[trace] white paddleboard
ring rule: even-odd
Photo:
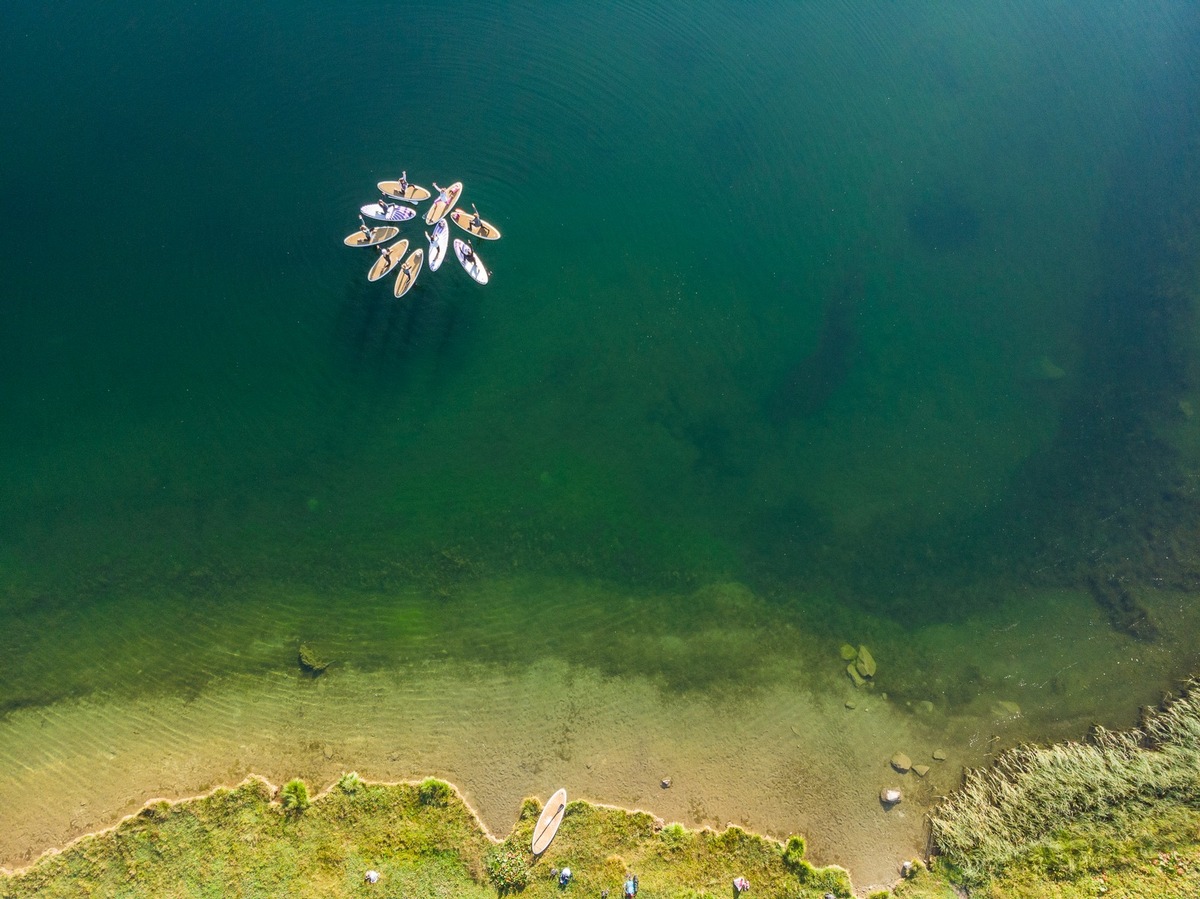
[[[550,798],[545,805],[533,832],[531,847],[532,851],[535,856],[539,855],[546,850],[555,836],[565,814],[567,799],[565,789],[559,789]]]
[[[419,275],[422,265],[424,253],[423,249],[417,248],[411,253],[402,266],[394,286],[394,297],[399,298],[405,295],[411,288]]]
[[[472,257],[468,259],[467,252],[470,248],[467,243],[456,237],[453,242],[455,253],[462,266],[473,279],[483,286],[488,283],[490,276],[486,268],[476,253],[472,253]]]
[[[432,234],[426,233],[429,243],[428,263],[430,271],[437,271],[444,260],[447,248],[449,227],[443,218],[435,225]]]
[[[371,267],[368,274],[368,281],[373,282],[381,279],[391,272],[402,260],[409,244],[408,239],[403,239],[395,244],[385,247],[380,246],[380,256]]]
[[[344,238],[344,244],[353,247],[362,247],[378,245],[394,238],[399,234],[399,229],[391,226],[382,226],[365,231],[360,229]]]
[[[415,217],[416,211],[410,207],[398,204],[389,204],[386,208],[381,202],[362,206],[360,210],[364,216],[378,220],[392,222],[403,222]]]
[[[448,213],[455,205],[462,192],[463,186],[462,182],[456,182],[446,188],[439,188],[439,193],[432,204],[425,217],[426,224],[434,225]]]

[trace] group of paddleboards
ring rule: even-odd
[[[399,268],[394,287],[394,297],[402,297],[411,289],[428,257],[429,271],[437,271],[444,260],[449,242],[449,221],[468,234],[484,240],[497,240],[502,236],[496,227],[480,218],[478,210],[473,204],[470,212],[456,207],[463,190],[463,182],[456,182],[442,189],[435,181],[436,196],[426,189],[408,182],[406,171],[399,180],[379,181],[380,201],[360,207],[360,228],[345,238],[343,243],[352,247],[376,247],[380,255],[368,272],[368,281],[378,281]],[[432,197],[433,201],[424,217],[425,224],[433,227],[424,233],[429,248],[418,247],[408,253],[410,242],[406,238],[390,244],[401,232],[393,223],[369,228],[364,217],[387,223],[406,222],[418,216],[414,206]],[[490,274],[468,239],[453,238],[454,253],[463,268],[478,284],[488,284]]]

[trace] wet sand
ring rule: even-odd
[[[338,666],[314,679],[292,665],[267,675],[242,675],[216,680],[187,700],[171,696],[128,698],[95,696],[11,713],[0,725],[0,863],[16,868],[84,833],[111,825],[152,798],[186,797],[258,773],[277,783],[297,776],[322,789],[349,769],[370,780],[407,780],[433,775],[454,782],[493,835],[507,834],[525,795],[545,796],[562,785],[571,797],[644,810],[691,826],[736,824],[781,838],[795,832],[807,836],[813,861],[847,866],[859,890],[895,881],[898,863],[925,851],[927,808],[960,781],[962,766],[979,764],[1003,745],[1059,730],[1078,737],[1089,718],[1125,725],[1084,702],[1106,701],[1133,718],[1138,703],[1158,698],[1153,685],[1169,679],[1178,659],[1170,644],[1141,648],[1106,628],[1086,597],[1070,596],[1041,604],[1049,618],[1007,626],[997,619],[905,638],[912,652],[937,656],[949,672],[971,664],[989,686],[957,709],[939,703],[925,713],[910,700],[883,699],[889,670],[901,647],[880,647],[877,691],[853,690],[833,644],[798,636],[796,658],[776,661],[771,688],[738,697],[667,693],[642,678],[610,677],[556,660],[513,669],[446,661],[364,672]],[[1063,646],[1053,617],[1079,624],[1081,615],[1097,618],[1094,641]],[[897,749],[932,768],[926,778],[894,773],[887,762]],[[1072,676],[1068,695],[1052,695],[1043,674],[1068,669]],[[886,811],[877,800],[884,784],[902,787],[905,801]],[[988,638],[972,645],[961,636],[973,629]],[[946,763],[930,759],[935,747],[949,752]],[[996,704],[1001,700],[1020,703],[1020,715]],[[1160,618],[1174,608],[1166,596]]]

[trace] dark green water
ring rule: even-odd
[[[1095,589],[1122,628],[1138,616],[1104,585],[1195,587],[1185,536],[1200,518],[1187,490],[1188,446],[1167,434],[1194,382],[1192,317],[1200,182],[1196,7],[1185,2],[821,3],[157,4],[74,1],[9,9],[0,28],[0,88],[11,129],[0,150],[0,385],[0,650],[7,660],[0,709],[21,707],[91,690],[196,689],[217,670],[291,663],[245,647],[316,634],[358,666],[439,648],[470,658],[522,663],[546,654],[702,690],[754,673],[711,644],[695,659],[630,658],[622,634],[708,631],[730,612],[686,599],[710,581],[741,580],[766,599],[763,634],[793,622],[834,635],[859,626],[941,624],[1039,586]],[[365,278],[370,253],[341,246],[376,183],[405,169],[417,184],[455,181],[506,237],[480,247],[494,281],[479,289],[451,261],[400,302]],[[523,601],[480,605],[474,584],[514,576],[529,585]]]

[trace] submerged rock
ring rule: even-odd
[[[850,662],[846,669],[849,676],[850,676],[856,687],[862,687],[866,682],[864,678],[858,672],[855,662]]]
[[[329,660],[323,659],[312,646],[306,643],[302,643],[299,648],[298,655],[298,659],[300,666],[304,671],[314,674],[319,674],[326,670],[330,664]]]
[[[911,760],[907,755],[902,752],[896,752],[891,758],[890,763],[895,770],[900,773],[907,773],[912,766]]]
[[[943,761],[947,759],[947,753],[941,748],[933,750],[932,757],[934,760]]]
[[[861,644],[858,648],[857,658],[855,664],[858,671],[863,677],[873,677],[876,672],[876,663],[868,649]]]
[[[991,710],[993,715],[1000,717],[1019,717],[1021,714],[1021,707],[1015,702],[1004,700],[999,700],[993,703]]]
[[[847,643],[842,643],[839,651],[842,659],[846,661],[853,661],[857,656],[857,650],[851,645]]]
[[[912,770],[920,777],[925,777],[930,770],[929,766],[919,764],[913,766]]]
[[[886,787],[880,791],[880,802],[886,807],[891,807],[898,803],[902,800],[902,793],[898,788]]]

